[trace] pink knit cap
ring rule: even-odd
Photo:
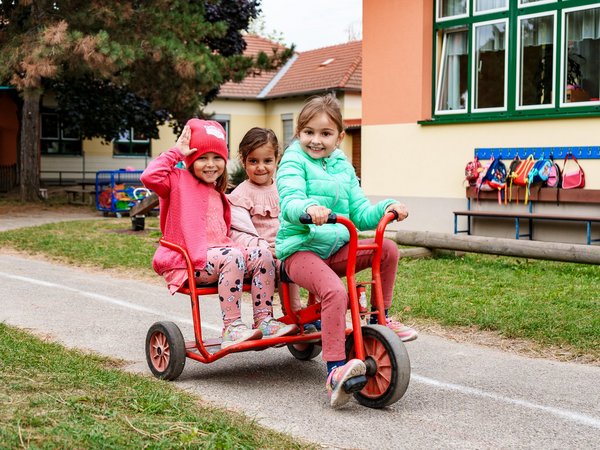
[[[228,151],[226,139],[226,133],[222,126],[217,121],[207,121],[194,118],[189,120],[187,124],[191,129],[191,136],[189,146],[191,148],[196,148],[197,150],[189,155],[185,159],[185,163],[188,168],[192,166],[195,160],[206,153],[213,152],[221,156],[226,162],[228,158]]]

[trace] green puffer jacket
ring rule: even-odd
[[[279,217],[280,226],[276,239],[276,257],[283,261],[290,255],[299,251],[311,251],[326,259],[337,251],[350,240],[348,230],[342,224],[326,224],[321,226],[300,224],[299,218],[309,206],[320,205],[329,208],[333,213],[350,218],[359,230],[375,229],[388,206],[396,201],[390,199],[384,200],[374,205],[367,199],[359,185],[354,169],[340,149],[336,149],[328,158],[314,159],[304,152],[296,139],[284,153],[277,172],[277,187],[280,197],[281,213]]]

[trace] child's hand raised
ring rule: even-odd
[[[180,151],[186,157],[196,151],[198,149],[194,148],[190,149],[189,145],[191,138],[191,129],[187,124],[183,130],[177,141],[176,146]]]
[[[401,203],[395,203],[388,206],[385,211],[387,213],[393,211],[397,213],[398,217],[397,221],[401,221],[407,218],[408,216],[408,211],[406,207],[406,206]]]

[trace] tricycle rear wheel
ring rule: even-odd
[[[379,325],[362,326],[362,331],[365,355],[365,363],[367,367],[367,384],[362,390],[354,394],[357,401],[362,405],[373,408],[382,408],[393,404],[403,396],[408,387],[411,372],[409,356],[403,343],[397,335],[387,327]],[[355,357],[354,334],[349,334],[346,343],[346,354],[348,360]]]
[[[175,380],[182,372],[185,365],[186,357],[185,341],[181,332],[177,325],[172,322],[165,321],[154,323],[148,331],[146,339],[146,357],[148,365],[153,374],[158,378],[168,380]]]
[[[300,343],[296,344],[287,344],[288,349],[293,356],[299,360],[307,361],[313,359],[319,355],[322,350],[322,346],[312,343]]]

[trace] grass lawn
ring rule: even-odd
[[[249,449],[262,448],[277,449],[310,448],[285,435],[264,429],[251,420],[239,414],[201,405],[195,397],[178,389],[172,383],[119,371],[117,361],[65,349],[60,345],[42,341],[26,333],[0,323],[0,448],[52,448],[75,449],[100,448],[104,449],[143,448],[163,449],[186,448],[201,449]]]

